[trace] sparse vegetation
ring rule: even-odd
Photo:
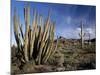
[[[24,13],[24,19],[25,25],[22,25],[20,22],[20,16],[18,16],[17,12],[18,12],[16,8],[15,7],[13,21],[14,29],[14,33],[17,46],[13,45],[11,48],[11,74],[15,74],[32,73],[37,73],[48,72],[65,71],[82,70],[91,69],[95,69],[96,67],[96,53],[95,46],[96,41],[91,39],[89,39],[90,42],[91,40],[91,44],[87,44],[84,42],[88,41],[88,40],[84,40],[84,35],[85,35],[83,31],[83,23],[81,23],[81,28],[80,39],[67,39],[62,36],[61,36],[58,38],[54,39],[55,29],[55,22],[51,22],[50,17],[50,12],[49,10],[48,16],[46,20],[47,21],[44,21],[42,15],[39,15],[35,9],[33,13],[34,13],[34,18],[32,21],[32,25],[30,25],[30,9],[29,5],[23,9]],[[23,30],[23,26],[25,26],[25,31]]]

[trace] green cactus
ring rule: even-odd
[[[47,61],[50,57],[51,56],[54,54],[57,48],[57,43],[55,49],[53,45],[54,39],[55,23],[51,23],[50,20],[50,11],[47,19],[44,23],[41,15],[39,18],[39,22],[38,21],[38,15],[36,9],[34,11],[34,18],[32,22],[32,28],[30,25],[30,7],[28,6],[24,8],[24,13],[25,29],[25,33],[23,33],[22,26],[21,24],[20,26],[20,18],[17,18],[17,15],[16,10],[15,8],[14,19],[14,32],[16,41],[18,46],[18,50],[21,51],[18,53],[21,53],[21,58],[20,56],[21,61],[26,62],[30,61],[31,60],[35,62],[35,64],[43,64],[47,62]],[[20,31],[19,33],[18,29],[19,27]],[[20,33],[21,35],[21,36],[19,35]],[[39,24],[37,23],[41,23]]]

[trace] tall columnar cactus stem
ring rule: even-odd
[[[51,55],[52,56],[55,52],[57,50],[58,42],[58,36],[57,38],[57,42],[55,46],[54,51],[53,49],[49,57],[49,59]],[[51,40],[54,40],[54,36],[55,28],[55,21],[53,24],[53,28],[52,37],[53,39]],[[51,48],[52,48],[52,47],[51,46]]]
[[[22,51],[22,43],[20,37],[20,33],[18,31],[19,24],[17,15],[16,11],[16,7],[14,10],[14,16],[13,20],[14,26],[14,32],[15,38],[17,45],[18,48],[16,56],[17,55],[19,57],[20,57],[22,58],[18,58],[18,59],[22,61],[21,59],[22,59],[24,58],[20,56],[22,56],[23,51],[22,53],[23,49]]]
[[[44,27],[44,31],[42,39],[42,41],[46,41],[48,36],[47,37],[49,28],[50,20],[50,12],[47,19],[47,20]]]
[[[81,48],[84,48],[84,38],[85,34],[83,28],[83,23],[81,21],[81,31],[79,35],[81,38]]]
[[[51,40],[48,40],[48,45],[46,46],[48,46],[46,50],[44,56],[43,61],[45,64],[48,59],[53,49],[50,48],[53,48],[53,39],[54,41],[52,34],[53,30],[53,26],[50,27],[50,31],[49,36],[50,34],[49,39]]]
[[[28,54],[28,47],[27,49],[28,45],[28,39],[29,41],[28,36],[29,29],[30,21],[29,23],[30,19],[30,8],[28,6],[25,10],[25,23],[26,27],[25,31],[26,29],[25,33],[25,37],[24,46],[24,50],[25,60],[28,61],[29,61]]]
[[[18,49],[19,47],[19,43],[20,43],[19,39],[18,26],[18,18],[16,12],[16,7],[14,10],[14,19],[13,17],[14,21],[14,29],[15,39],[17,43]]]
[[[54,28],[55,24],[54,22],[53,25],[50,26],[50,33],[49,34],[50,42],[48,46],[47,51],[44,57],[43,61],[45,64],[50,57],[51,56],[54,54],[57,48],[57,43],[54,49],[53,46],[53,41],[54,43],[53,39],[54,41],[54,36],[55,26]]]
[[[43,49],[45,45],[46,41],[48,37],[49,31],[48,33],[49,29],[50,19],[50,13],[45,24],[44,29],[43,35],[41,41],[40,49],[38,59],[38,64],[41,64],[41,60]],[[49,47],[48,46],[48,48],[49,48]]]
[[[32,25],[33,31],[32,29],[32,34],[31,37],[32,35],[31,40],[30,53],[30,58],[32,58],[33,51],[35,38],[36,28],[36,18],[37,14],[35,9],[34,14],[34,19]]]
[[[14,10],[14,19],[13,17],[14,21],[14,31],[15,35],[18,35],[18,22],[16,12],[16,7]]]
[[[39,49],[37,49],[39,52],[40,45],[41,43],[43,30],[42,25],[42,16],[40,16],[40,21],[39,32],[38,37],[37,48]]]

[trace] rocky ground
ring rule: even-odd
[[[95,42],[92,42],[91,45],[85,44],[84,48],[82,50],[79,42],[79,40],[75,40],[69,39],[71,40],[63,39],[60,38],[58,47],[55,54],[50,58],[46,64],[42,65],[33,65],[35,64],[31,61],[27,63],[26,63],[20,67],[20,66],[22,63],[18,60],[17,59],[16,55],[15,57],[16,53],[16,47],[13,46],[12,49],[12,53],[11,53],[12,55],[11,60],[12,58],[11,69],[12,74],[21,73],[35,73],[50,72],[65,71],[81,70],[85,70],[94,69],[96,68],[96,55]]]

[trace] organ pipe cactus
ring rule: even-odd
[[[54,40],[54,39],[55,23],[52,23],[50,20],[50,11],[47,19],[45,22],[43,22],[42,15],[40,17],[38,14],[35,8],[34,13],[34,18],[32,22],[32,25],[30,25],[30,7],[28,6],[24,8],[24,13],[25,29],[25,34],[22,27],[22,24],[19,23],[16,11],[16,8],[14,11],[14,29],[15,39],[17,43],[18,51],[21,51],[18,53],[21,53],[21,57],[20,58],[22,62],[27,62],[31,60],[35,62],[35,64],[43,64],[47,62],[47,61],[50,57],[51,56],[53,55],[57,48],[57,44],[56,44],[55,48],[53,44]],[[38,18],[39,17],[39,20]]]

